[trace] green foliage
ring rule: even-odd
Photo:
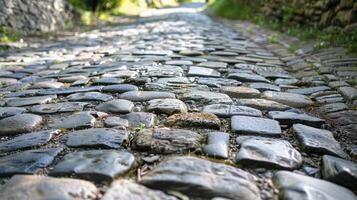
[[[235,1],[229,0],[216,0],[214,1],[210,1],[210,8],[213,12],[215,15],[227,18],[234,19],[239,19],[246,20],[251,19],[252,13],[254,13],[256,9],[255,7],[251,6],[248,4],[239,3]]]
[[[18,32],[12,29],[5,27],[0,27],[0,42],[8,43],[9,42],[15,42],[19,40],[20,40],[21,36],[22,35]]]
[[[137,133],[138,132],[144,129],[146,128],[144,127],[146,127],[144,123],[140,123],[140,125],[134,129]]]
[[[279,38],[278,34],[273,34],[268,37],[268,41],[271,43],[275,43],[273,44],[278,43]]]
[[[215,15],[227,18],[233,19],[248,20],[259,25],[293,36],[298,37],[303,41],[310,41],[314,43],[315,48],[321,48],[337,46],[346,47],[351,53],[357,53],[357,31],[346,32],[339,30],[330,31],[322,30],[314,27],[302,26],[291,23],[295,14],[300,12],[300,8],[292,5],[284,6],[282,8],[283,17],[280,19],[269,19],[259,13],[259,3],[247,3],[247,0],[211,0],[210,3],[209,8]],[[278,42],[278,35],[272,35],[268,37],[269,42],[274,43]],[[289,50],[295,51],[298,46],[294,46]]]

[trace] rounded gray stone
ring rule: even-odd
[[[105,112],[114,113],[121,113],[123,114],[128,113],[132,111],[134,107],[134,104],[130,101],[123,99],[116,99],[106,102],[102,103],[97,106],[96,107],[97,110]]]
[[[1,127],[0,131],[0,135],[14,135],[22,133],[30,132],[40,125],[42,122],[42,117],[38,115],[30,114],[19,114],[14,116],[13,116],[0,120],[0,127]]]

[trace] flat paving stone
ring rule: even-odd
[[[260,94],[259,90],[253,88],[241,86],[223,86],[222,88],[221,86],[221,91],[229,96],[233,98],[256,98],[260,96]]]
[[[186,66],[193,65],[193,62],[192,61],[184,60],[168,60],[170,61],[166,61],[165,64],[168,65],[172,65],[183,66],[188,65]]]
[[[72,94],[66,97],[70,101],[108,101],[113,99],[113,96],[97,92],[88,92],[86,93],[80,93]]]
[[[308,106],[312,106],[314,103],[311,99],[304,95],[297,94],[284,92],[279,92],[267,91],[262,94],[262,98],[263,98],[274,101],[293,107],[299,108],[303,108]]]
[[[41,95],[63,95],[77,93],[81,92],[85,92],[102,91],[100,90],[104,87],[100,86],[90,86],[88,87],[77,87],[59,88],[47,89],[36,92],[36,94]]]
[[[110,113],[117,113],[124,114],[132,112],[134,108],[134,104],[130,101],[123,99],[117,99],[102,103],[97,106],[96,105],[96,110],[97,110]]]
[[[300,114],[292,112],[287,112],[289,111],[284,112],[280,111],[271,111],[268,113],[268,117],[275,120],[280,121],[278,122],[282,125],[288,125],[290,126],[297,123],[308,125],[308,126],[321,127],[322,124],[324,124],[325,120],[306,114]]]
[[[0,136],[9,135],[14,135],[22,133],[30,132],[36,128],[41,124],[43,120],[41,116],[32,114],[18,114],[13,116],[5,118],[0,120],[0,127],[2,127],[0,130]]]
[[[197,81],[198,84],[206,85],[210,87],[217,87],[219,88],[223,86],[237,86],[242,84],[242,83],[238,81],[233,79],[221,78],[217,78],[203,77],[199,77]]]
[[[348,108],[348,106],[344,103],[330,103],[332,104],[327,104],[320,106],[319,111],[320,112],[326,114],[330,113],[337,112],[345,110],[349,109]]]
[[[264,82],[269,83],[270,81],[262,76],[256,74],[244,73],[232,73],[227,75],[228,78],[237,80],[243,82]]]
[[[31,107],[30,110],[32,113],[43,114],[65,113],[68,112],[82,111],[87,104],[88,106],[88,103],[80,102],[65,102],[61,103],[47,104],[40,105],[36,105]]]
[[[202,62],[197,65],[197,66],[201,67],[212,68],[216,69],[219,68],[225,68],[227,67],[227,63],[221,62],[216,62],[208,61],[206,62]]]
[[[0,143],[0,152],[8,152],[23,149],[34,147],[36,147],[47,144],[51,139],[53,135],[59,133],[59,130],[45,130],[47,131],[42,131],[24,134],[16,137],[10,140]]]
[[[316,128],[300,124],[294,124],[292,128],[298,139],[300,141],[300,145],[302,150],[309,153],[324,154],[332,155],[344,158],[348,158],[348,156],[342,149],[340,145],[335,139],[333,136],[333,133],[327,130],[321,129]]]
[[[129,123],[129,126],[133,128],[139,128],[143,126],[146,128],[149,128],[154,126],[156,122],[156,115],[151,113],[143,112],[132,112],[134,113],[130,113],[123,116],[122,118],[127,119]]]
[[[29,88],[34,89],[42,89],[59,88],[64,87],[64,84],[60,82],[52,81],[43,81],[35,83]]]
[[[238,164],[242,164],[247,167],[261,167],[266,168],[289,169],[287,170],[297,169],[301,166],[303,161],[301,155],[288,141],[277,139],[267,138],[263,137],[245,136],[241,136],[236,139],[237,143],[240,147],[239,151],[236,156],[235,160]]]
[[[212,104],[203,107],[202,112],[215,114],[216,116],[221,117],[230,117],[236,115],[250,116],[261,117],[263,116],[261,111],[257,109],[245,106],[241,106],[222,104]]]
[[[94,84],[99,85],[109,85],[120,84],[124,82],[125,80],[125,79],[113,77],[103,77],[105,78],[100,78],[95,80]]]
[[[148,187],[163,190],[174,190],[189,196],[195,197],[206,198],[221,197],[234,199],[251,200],[260,199],[259,191],[255,183],[256,178],[251,174],[243,170],[227,165],[213,162],[206,160],[188,156],[183,156],[181,157],[175,157],[162,162],[150,172],[144,176],[141,183]]]
[[[67,146],[72,147],[94,147],[115,148],[119,148],[124,145],[128,143],[129,139],[129,132],[123,130],[119,130],[106,128],[90,128],[92,129],[88,129],[76,131],[73,132],[68,134],[68,138],[66,144]]]
[[[1,119],[13,116],[19,114],[26,113],[27,111],[28,110],[24,108],[12,107],[0,107],[0,119]]]
[[[55,95],[51,95],[47,96],[40,96],[32,97],[18,98],[10,99],[6,101],[6,105],[12,107],[18,107],[34,105],[41,104],[49,103],[50,102],[57,98],[57,96]]]
[[[327,118],[331,120],[333,124],[340,126],[352,124],[357,124],[357,111],[355,110],[346,110],[348,111],[344,111],[333,113],[331,113],[327,115]]]
[[[119,176],[124,174],[129,171],[134,164],[136,158],[130,153],[125,151],[107,150],[91,150],[87,151],[83,151],[66,154],[60,162],[54,166],[54,168],[50,173],[51,176],[68,176],[86,179],[94,181],[110,181]]]
[[[259,90],[260,92],[269,91],[277,91],[279,92],[281,90],[280,87],[272,84],[266,83],[259,82],[255,83],[251,83],[250,82],[249,87],[252,88]]]
[[[55,178],[42,176],[32,175],[15,175],[2,187],[0,189],[0,194],[3,200],[26,199],[42,200],[49,199],[73,199],[74,197],[77,199],[95,199],[99,191],[95,185],[87,181],[68,178]]]
[[[55,120],[54,123],[49,125],[50,127],[55,128],[75,129],[88,128],[92,127],[96,121],[95,117],[94,117],[89,113],[91,112],[79,112],[72,115],[65,117],[64,118]]]
[[[48,149],[30,150],[24,151],[19,153],[11,154],[0,158],[0,176],[2,177],[11,176],[15,174],[31,174],[35,173],[51,164],[54,159],[62,150],[62,148],[46,148]]]
[[[182,50],[178,53],[185,56],[199,56],[203,55],[203,52],[201,51],[193,50],[187,49],[189,50]]]
[[[117,180],[111,183],[110,187],[109,188],[104,195],[102,199],[103,200],[118,200],[116,199],[125,200],[133,200],[137,199],[146,200],[160,200],[179,200],[176,197],[165,194],[165,193],[158,190],[153,190],[146,187],[142,185],[138,184],[131,180],[130,180],[120,179],[122,180]]]
[[[191,76],[208,77],[220,77],[221,75],[221,73],[213,69],[203,67],[199,67],[191,66],[188,71],[187,76]]]
[[[273,179],[276,184],[275,184],[279,191],[280,198],[285,200],[292,199],[307,200],[330,199],[336,199],[353,200],[357,198],[352,192],[345,188],[330,182],[315,178],[299,174],[292,172],[284,171],[280,171],[275,174]]]
[[[188,109],[185,103],[178,99],[155,99],[148,101],[148,106],[146,107],[147,111],[151,112],[160,113],[170,114],[179,113],[183,113],[187,112]]]
[[[229,144],[229,134],[224,132],[209,132],[208,134],[207,145],[202,149],[203,153],[216,158],[221,158],[226,159],[228,158]]]
[[[187,127],[208,128],[215,129],[219,129],[220,127],[221,122],[219,118],[215,115],[211,113],[183,113],[181,114],[176,114],[172,115],[165,120],[165,124],[169,126]]]
[[[125,119],[118,117],[109,117],[104,121],[104,125],[109,128],[116,127],[126,128],[129,127],[129,121],[126,119]]]
[[[353,101],[353,100],[357,99],[357,89],[353,87],[341,87],[337,89],[339,90],[338,91],[342,94],[345,99],[349,101]]]
[[[131,91],[137,91],[139,90],[137,86],[130,84],[116,84],[118,85],[114,85],[104,86],[102,89],[103,92],[116,93],[123,93]]]
[[[251,107],[259,110],[274,111],[282,111],[290,109],[291,107],[284,104],[279,103],[275,101],[263,99],[238,99],[237,102],[238,105]]]
[[[126,92],[120,95],[120,99],[124,99],[137,102],[148,101],[154,99],[176,98],[174,93],[165,92],[151,91],[129,91],[131,92]]]
[[[279,136],[282,132],[278,121],[264,118],[245,116],[232,116],[231,121],[231,128],[233,132],[242,133],[252,134],[267,135]]]
[[[325,86],[319,86],[315,87],[303,88],[294,89],[290,89],[286,92],[299,94],[306,95],[310,95],[314,93],[324,91],[329,90],[332,88]]]
[[[352,161],[347,160],[332,156],[326,155],[325,154],[322,158],[322,177],[327,180],[335,183],[349,188],[353,190],[357,184],[357,164]]]
[[[189,100],[191,100],[207,104],[220,104],[218,103],[227,104],[232,104],[232,99],[226,94],[214,92],[204,91],[193,90],[183,94],[181,98],[180,99],[184,101]]]
[[[137,133],[134,138],[134,147],[139,150],[148,152],[153,153],[170,154],[175,153],[181,153],[186,152],[193,151],[197,149],[201,146],[201,142],[204,138],[199,134],[192,131],[180,129],[174,129],[156,128],[154,129],[145,129]]]

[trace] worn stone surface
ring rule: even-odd
[[[208,135],[207,145],[203,148],[203,152],[208,155],[214,157],[220,158],[224,158],[224,159],[228,158],[229,142],[229,135],[228,133],[220,132],[209,132]]]
[[[300,141],[302,149],[303,150],[307,152],[315,153],[320,154],[326,154],[333,155],[345,158],[348,157],[346,153],[341,148],[339,143],[337,142],[333,136],[332,132],[323,129],[319,129],[300,124],[294,124],[292,129],[297,136]]]
[[[313,105],[313,101],[311,99],[304,95],[297,94],[284,92],[279,92],[267,91],[262,94],[262,96],[263,98],[274,101],[294,107],[301,108]]]
[[[292,172],[284,171],[280,171],[275,174],[274,178],[274,182],[275,182],[279,190],[279,195],[283,199],[305,199],[309,200],[322,199],[320,198],[327,199],[345,199],[352,200],[357,198],[352,192],[345,188],[337,185],[330,182],[310,177],[299,174]]]
[[[167,92],[146,91],[128,91],[130,92],[126,92],[120,95],[120,98],[125,99],[132,101],[148,101],[154,99],[173,98],[175,98],[175,94]]]
[[[89,112],[79,112],[74,114],[58,120],[48,126],[55,128],[63,128],[70,129],[89,128],[93,126],[96,120]]]
[[[104,124],[105,126],[110,128],[113,127],[118,127],[125,128],[129,126],[129,123],[127,119],[125,119],[118,117],[108,117],[104,122]]]
[[[118,176],[122,175],[128,171],[134,165],[135,157],[131,153],[123,151],[107,150],[91,150],[89,151],[83,151],[71,153],[65,155],[62,161],[55,165],[53,171],[52,169],[50,175],[55,176],[72,176],[96,181],[111,180]]]
[[[76,131],[75,132],[69,133],[68,138],[66,145],[70,146],[71,147],[96,147],[96,146],[108,148],[120,148],[120,147],[128,142],[128,134],[130,134],[126,131],[121,131],[113,129],[101,128],[91,128],[93,129],[88,129]]]
[[[232,103],[232,99],[227,95],[222,93],[211,92],[205,91],[199,91],[195,90],[184,94],[183,95],[181,99],[185,101],[186,100],[192,100],[197,101],[203,103],[217,103],[230,104]]]
[[[134,104],[130,101],[122,99],[115,99],[117,100],[113,100],[106,102],[102,103],[97,106],[96,107],[97,110],[105,112],[114,113],[119,113],[123,114],[127,113],[132,112],[133,108],[134,108]]]
[[[292,107],[290,107],[287,105],[279,103],[275,101],[263,99],[238,99],[237,102],[239,105],[246,106],[254,108],[261,110],[274,111],[282,111],[287,110]]]
[[[357,183],[357,164],[351,161],[327,155],[322,156],[322,174],[323,178],[327,180],[343,186],[348,187],[353,190]]]
[[[7,141],[0,143],[0,152],[6,152],[13,151],[21,149],[29,148],[43,145],[47,144],[50,141],[54,134],[56,134],[60,131],[56,130],[50,130],[48,131],[42,131],[24,134]]]
[[[0,131],[0,135],[15,135],[17,134],[29,132],[33,130],[41,124],[43,120],[41,116],[32,114],[20,114],[9,117],[0,120],[0,127],[1,127]]]
[[[231,121],[231,128],[233,132],[242,133],[254,134],[271,135],[279,135],[282,133],[281,129],[279,125],[279,122],[274,120],[257,117],[243,116],[232,116]]]
[[[176,99],[153,99],[148,102],[147,110],[149,111],[153,111],[157,113],[173,114],[176,113],[183,113],[187,112],[187,107],[183,101]]]
[[[15,116],[13,115],[25,113],[28,111],[24,108],[12,107],[0,107],[0,119],[2,119],[8,117]]]
[[[176,8],[152,9],[141,12],[141,17],[114,17],[112,25],[99,23],[86,30],[80,27],[52,37],[24,37],[16,44],[1,44],[0,67],[0,132],[11,129],[11,134],[0,134],[0,159],[7,158],[16,167],[25,166],[28,158],[12,158],[33,148],[40,152],[50,148],[63,148],[52,163],[33,172],[44,176],[55,175],[54,167],[62,165],[57,176],[75,176],[87,179],[98,187],[97,195],[87,199],[115,198],[132,199],[215,199],[320,199],[320,188],[302,197],[298,195],[315,186],[302,183],[294,191],[297,196],[284,197],[283,193],[278,194],[277,185],[272,183],[272,177],[277,169],[284,169],[323,179],[323,156],[330,155],[344,158],[346,162],[333,162],[337,166],[343,166],[335,177],[345,174],[339,184],[351,188],[351,176],[342,171],[353,168],[345,163],[357,159],[356,135],[357,125],[355,109],[357,102],[355,95],[357,72],[355,68],[357,61],[354,55],[339,47],[313,49],[314,42],[301,42],[297,38],[263,28],[249,22],[217,18],[213,20],[201,10],[203,3],[189,3]],[[354,5],[352,1],[312,1],[302,0],[289,3],[302,2],[312,6],[308,9],[298,9],[303,17],[315,22],[320,15],[335,25],[348,20]],[[26,16],[26,9],[34,10],[47,3],[33,5],[24,0],[17,8],[12,7],[17,0],[10,1],[0,0],[0,10],[14,8],[18,17]],[[279,7],[270,11],[278,15],[277,11],[286,7],[285,0],[268,0],[254,3],[258,9],[266,9],[267,1]],[[135,156],[135,164],[124,163],[115,164],[116,155],[123,151]],[[148,176],[159,177],[151,186],[165,193],[142,186]],[[355,25],[342,29],[330,26],[326,31],[349,33]],[[46,194],[43,199],[66,199],[62,196],[47,196],[46,192],[39,191],[37,195]],[[27,119],[21,121],[21,116],[37,114],[35,122]],[[108,189],[113,181],[124,181],[119,188]],[[74,190],[73,195],[67,199],[85,199]],[[240,169],[245,169],[258,178],[252,178]],[[61,191],[65,186],[56,184],[55,191]],[[312,127],[293,130],[304,124]],[[126,180],[136,180],[138,184],[131,184]],[[44,15],[42,20],[52,20]],[[290,22],[298,20],[295,15]],[[35,21],[35,15],[28,20]],[[52,7],[55,12],[59,9]]]
[[[226,94],[233,98],[255,98],[260,96],[260,94],[259,90],[253,88],[240,86],[223,86],[222,88],[221,86],[221,91]]]
[[[88,105],[88,103],[78,102],[66,102],[62,103],[50,104],[36,105],[31,107],[30,110],[31,112],[41,114],[45,114],[62,113],[67,112],[82,111],[84,107],[84,106]]]
[[[222,197],[245,200],[252,199],[260,199],[257,186],[254,184],[255,177],[251,174],[238,168],[227,165],[216,163],[193,157],[183,156],[185,157],[180,157],[172,158],[159,164],[154,170],[143,177],[142,183],[147,186],[153,188],[168,190],[174,189],[190,196],[198,196],[202,198]]]
[[[187,75],[190,76],[208,77],[220,77],[221,75],[221,73],[213,69],[203,67],[199,67],[191,66],[189,71]]]
[[[62,150],[62,148],[48,148],[46,149],[34,150],[30,150],[26,151],[5,156],[0,158],[0,176],[10,176],[16,174],[31,174],[35,173],[41,169],[51,164],[57,154],[59,154]]]
[[[108,101],[114,98],[110,95],[104,94],[97,92],[89,92],[87,93],[78,93],[72,94],[66,97],[70,101]]]
[[[200,147],[203,137],[199,134],[195,132],[187,130],[179,129],[170,129],[157,128],[153,129],[145,129],[137,133],[134,139],[135,147],[136,148],[142,151],[148,151],[154,153],[160,153],[167,154],[184,152],[193,151]]]
[[[170,196],[158,190],[153,190],[129,180],[115,180],[110,186],[110,187],[103,197],[102,200],[116,200],[114,199],[129,200],[137,199],[148,200],[156,199],[165,200],[177,200],[177,198],[173,196]]]
[[[270,82],[270,81],[259,75],[247,73],[233,73],[228,75],[228,78],[234,79],[242,82],[268,82],[266,83]]]
[[[175,114],[171,116],[166,119],[165,123],[170,126],[187,127],[209,128],[215,129],[219,129],[220,125],[220,120],[216,115],[209,113],[185,113],[181,114]]]
[[[216,116],[221,117],[230,117],[236,115],[252,116],[257,117],[262,117],[262,113],[260,110],[245,106],[239,106],[223,104],[212,104],[203,107],[202,112],[215,114]]]
[[[233,79],[221,78],[216,78],[204,77],[200,77],[197,81],[198,84],[206,85],[208,86],[215,87],[228,86],[237,85],[241,85],[241,82],[238,81]]]
[[[305,114],[300,114],[292,112],[287,112],[289,111],[284,112],[278,111],[270,111],[268,114],[269,117],[275,120],[280,121],[278,122],[282,125],[292,125],[296,123],[298,123],[316,127],[321,127],[321,126],[325,121],[325,120],[312,116]]]
[[[240,147],[239,151],[235,159],[237,163],[242,164],[249,167],[255,166],[276,168],[285,169],[296,169],[300,167],[302,163],[302,157],[300,153],[295,149],[292,146],[288,141],[277,139],[258,137],[245,136],[241,136],[236,139],[237,143]]]
[[[353,87],[340,87],[338,90],[344,97],[346,100],[352,101],[356,99],[357,99],[357,89]]]
[[[116,85],[109,85],[102,88],[103,93],[104,92],[117,93],[123,93],[131,91],[138,91],[138,87],[134,85],[128,84],[120,84]]]
[[[97,197],[98,191],[97,187],[93,184],[87,181],[75,179],[67,178],[56,178],[40,176],[32,175],[16,175],[11,178],[4,186],[0,188],[0,194],[3,200],[18,199],[71,199],[75,196],[81,199],[93,199]]]
[[[156,121],[156,115],[151,113],[143,112],[134,112],[132,113],[126,114],[123,118],[128,120],[129,124],[132,128],[142,127],[143,126],[147,128],[153,127],[155,125]]]
[[[6,105],[12,107],[17,107],[33,105],[40,104],[48,103],[50,102],[58,96],[55,95],[51,95],[47,96],[32,97],[20,98],[15,98],[7,100]]]

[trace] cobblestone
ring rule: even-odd
[[[1,178],[0,199],[71,199],[73,194],[78,199],[192,199],[288,199],[292,197],[300,199],[316,199],[321,197],[335,199],[356,199],[355,181],[356,143],[356,87],[355,58],[339,48],[313,50],[308,46],[300,46],[295,53],[288,49],[295,40],[285,36],[276,43],[269,43],[269,37],[272,32],[246,22],[213,18],[186,6],[192,12],[176,13],[177,8],[152,11],[148,17],[134,18],[128,23],[107,26],[65,37],[60,37],[58,41],[40,41],[31,48],[0,53],[0,174]],[[291,171],[276,171],[282,169]]]

